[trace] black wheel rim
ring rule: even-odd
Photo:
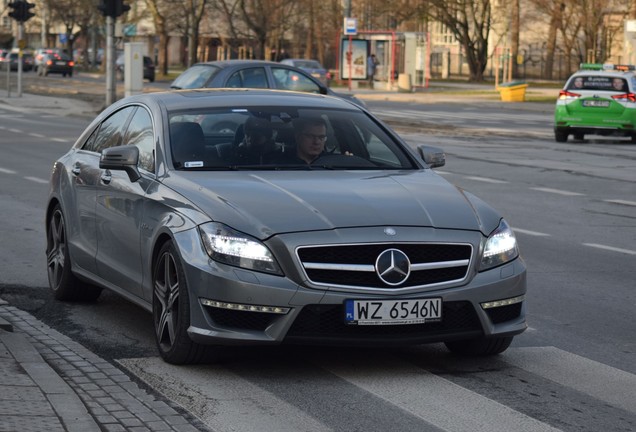
[[[61,282],[64,273],[66,252],[66,241],[64,221],[61,211],[57,210],[52,216],[49,223],[49,227],[47,235],[47,271],[50,284],[53,289],[57,289]]]
[[[155,300],[154,313],[156,336],[159,345],[163,351],[168,351],[173,347],[176,338],[179,313],[179,281],[177,265],[174,258],[171,253],[166,252],[161,255],[155,272],[154,291]]]

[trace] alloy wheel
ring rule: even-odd
[[[173,346],[177,337],[177,329],[179,318],[179,292],[180,286],[179,282],[178,269],[174,257],[170,252],[166,251],[161,256],[158,262],[154,284],[155,306],[154,311],[155,329],[158,343],[163,351],[169,351]]]

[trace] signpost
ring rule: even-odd
[[[344,20],[344,34],[348,36],[349,41],[347,55],[346,55],[348,71],[348,89],[351,90],[352,88],[352,36],[357,35],[357,18],[345,17]]]

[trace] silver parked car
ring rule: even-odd
[[[159,354],[170,364],[193,363],[230,345],[306,343],[383,346],[444,342],[452,352],[469,355],[492,355],[506,350],[514,336],[526,330],[526,270],[512,230],[499,213],[475,196],[450,184],[431,169],[446,162],[441,150],[423,146],[413,150],[392,130],[357,105],[336,97],[273,90],[223,89],[149,93],[120,100],[102,112],[86,129],[71,149],[54,163],[46,212],[48,278],[55,297],[60,300],[96,300],[104,287],[151,311]]]

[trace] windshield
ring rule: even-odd
[[[192,89],[205,87],[209,80],[221,69],[217,67],[209,65],[194,65],[186,70],[173,81],[170,88],[181,89]]]
[[[169,141],[174,167],[180,170],[241,170],[352,169],[377,170],[384,169],[418,169],[410,155],[398,141],[384,131],[379,125],[363,112],[347,110],[320,110],[292,107],[252,107],[217,110],[176,112],[169,113],[170,129]]]

